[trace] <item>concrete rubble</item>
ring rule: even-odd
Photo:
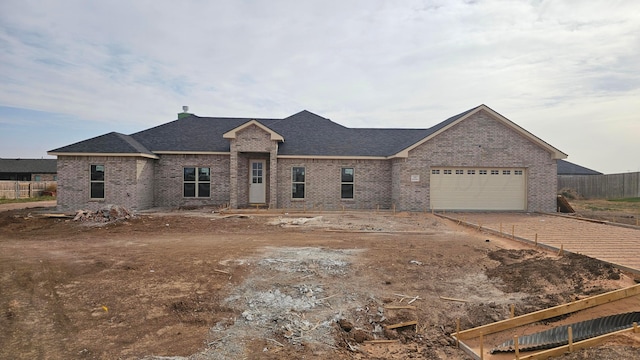
[[[126,220],[135,217],[134,213],[128,209],[122,206],[118,205],[108,205],[96,211],[86,210],[77,210],[74,218],[73,219],[74,221],[102,223],[113,222],[121,220]]]

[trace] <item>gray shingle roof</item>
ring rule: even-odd
[[[103,153],[108,154],[112,153],[123,154],[142,154],[153,155],[153,153],[131,136],[115,132],[111,132],[106,134],[79,142],[53,150],[50,152],[59,153],[94,153],[98,154]]]
[[[602,175],[602,173],[567,161],[560,159],[557,163],[557,174],[560,175]]]
[[[151,151],[180,151],[227,152],[230,150],[229,145],[229,140],[223,138],[223,134],[251,120],[250,118],[233,118],[211,117],[201,117],[192,115],[171,122],[132,134],[131,137],[137,140]],[[255,119],[266,126],[271,123],[279,121],[272,119]]]
[[[305,110],[283,119],[268,119],[189,116],[129,135],[113,132],[53,150],[52,153],[137,153],[150,154],[164,151],[187,152],[230,152],[229,140],[223,138],[223,134],[250,121],[255,120],[283,136],[285,141],[279,145],[279,155],[318,156],[363,156],[384,157],[394,155],[475,110],[477,107],[454,116],[430,128],[418,129],[360,128],[348,128],[325,118]]]
[[[0,159],[0,173],[57,173],[57,159]]]

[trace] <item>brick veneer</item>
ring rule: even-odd
[[[178,155],[168,154],[162,154],[156,162],[154,174],[155,181],[154,192],[155,201],[153,206],[162,207],[189,206],[212,205],[221,205],[226,204],[230,201],[229,194],[230,190],[229,155],[202,154],[182,154]],[[183,167],[206,167],[210,168],[211,174],[211,198],[187,198],[183,197]]]
[[[309,209],[313,208],[330,210],[347,209],[374,209],[378,207],[388,209],[391,205],[391,168],[389,160],[342,160],[308,159],[278,159],[278,207],[283,208]],[[305,199],[292,199],[292,167],[305,166]],[[354,199],[341,199],[341,170],[344,166],[354,168]]]
[[[249,206],[249,161],[252,159],[267,159],[266,163],[268,178],[266,184],[266,202],[271,207],[276,207],[276,188],[270,184],[276,184],[277,178],[277,141],[271,140],[271,135],[264,130],[255,125],[251,125],[236,133],[236,137],[230,140],[230,181],[231,185],[230,192],[230,206],[233,208]]]
[[[72,211],[80,209],[97,210],[108,204],[114,204],[121,205],[134,210],[151,207],[153,199],[152,195],[153,187],[153,164],[151,159],[132,157],[100,157],[58,156],[57,165],[58,178],[57,189],[57,206],[60,211]],[[90,165],[105,165],[105,198],[101,200],[90,200]]]
[[[249,164],[250,159],[266,159],[266,202],[272,208],[320,208],[329,210],[390,208],[395,205],[398,210],[421,211],[430,209],[430,171],[432,167],[525,168],[528,211],[555,211],[556,202],[557,164],[551,154],[483,110],[478,112],[410,151],[408,158],[378,159],[316,159],[304,157],[294,159],[277,157],[278,145],[267,131],[253,124],[237,132],[235,138],[230,139],[230,154],[161,154],[157,160],[138,157],[94,157],[58,156],[58,207],[62,210],[97,209],[106,204],[118,204],[134,209],[145,209],[153,206],[166,207],[196,205],[219,205],[229,203],[232,208],[248,206]],[[183,167],[211,167],[211,197],[204,199],[183,197]],[[105,201],[89,201],[89,173],[91,164],[105,164]],[[305,200],[291,199],[291,169],[295,166],[304,166],[306,170]],[[343,167],[354,167],[354,199],[340,199],[340,172]],[[412,174],[419,176],[419,181],[411,181]]]
[[[557,160],[552,159],[551,154],[502,123],[496,120],[484,111],[480,111],[430,140],[410,151],[407,159],[394,161],[394,176],[398,176],[397,187],[394,182],[394,200],[402,210],[420,211],[429,208],[429,184],[431,167],[449,166],[468,167],[489,167],[494,168],[507,167],[511,168],[518,167],[526,169],[527,211],[555,211],[556,204]],[[420,182],[410,182],[411,175],[420,175]]]

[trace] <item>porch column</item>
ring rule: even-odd
[[[231,209],[238,209],[238,154],[236,146],[237,140],[235,139],[231,139],[230,146],[230,180],[229,205]]]
[[[270,152],[270,172],[269,176],[270,178],[269,201],[269,208],[273,209],[277,208],[277,204],[278,186],[278,173],[277,169],[278,167],[277,157],[278,149],[278,143],[274,140],[274,145]]]

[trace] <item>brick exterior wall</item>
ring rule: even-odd
[[[277,158],[278,142],[270,139],[270,134],[257,126],[251,125],[236,133],[236,138],[230,140],[230,154],[159,155],[159,160],[136,157],[92,157],[58,156],[58,208],[63,211],[82,209],[96,210],[107,204],[119,204],[135,210],[153,207],[167,207],[229,204],[233,208],[249,206],[249,164],[252,159],[266,159],[266,202],[270,208],[324,209],[329,210],[391,208],[406,211],[422,211],[430,209],[430,167],[451,167],[526,168],[527,211],[556,211],[557,164],[550,153],[485,112],[480,111],[409,152],[409,157],[386,160],[289,159]],[[183,198],[183,167],[209,167],[211,171],[211,198]],[[101,201],[90,201],[90,164],[105,165],[105,199]],[[305,199],[291,199],[291,169],[295,166],[302,166],[306,168]],[[354,168],[354,199],[341,199],[341,170],[344,166]],[[412,175],[419,175],[419,181],[411,182]]]
[[[152,172],[153,166],[152,160],[148,159],[132,157],[92,157],[58,156],[57,167],[58,175],[57,206],[60,211],[73,211],[81,209],[92,210],[97,210],[109,204],[121,205],[133,210],[149,208],[152,200],[151,193],[153,186]],[[105,165],[105,178],[104,185],[106,197],[102,200],[90,200],[90,165]]]
[[[277,208],[341,210],[344,205],[344,209],[376,209],[379,205],[382,210],[391,207],[391,163],[387,160],[335,160],[313,159],[278,159],[278,199]],[[305,199],[292,199],[292,167],[305,166]],[[354,199],[341,199],[341,170],[344,166],[354,168]]]
[[[229,155],[204,155],[200,154],[196,155],[186,154],[175,155],[171,154],[164,154],[156,161],[154,173],[155,182],[154,191],[154,206],[161,207],[195,206],[210,205],[218,206],[229,203],[230,176],[229,169]],[[183,195],[183,167],[206,167],[210,168],[211,174],[211,189],[210,198],[185,198]]]
[[[276,188],[271,186],[277,181],[277,148],[277,141],[271,140],[270,134],[255,125],[251,125],[236,133],[236,138],[230,140],[230,148],[231,152],[230,159],[231,188],[230,195],[232,208],[245,207],[249,205],[249,163],[251,159],[266,159],[266,203],[273,208],[277,206],[275,202],[277,198],[275,194]]]
[[[394,186],[394,191],[400,191],[393,196],[401,210],[420,211],[429,208],[429,183],[431,167],[447,166],[472,167],[520,167],[526,169],[527,211],[537,211],[554,212],[556,207],[556,199],[557,165],[556,160],[552,159],[551,154],[502,123],[496,120],[484,111],[480,111],[411,151],[405,161],[394,161],[394,174],[400,178],[398,186]],[[420,175],[420,182],[410,182],[411,175]]]

